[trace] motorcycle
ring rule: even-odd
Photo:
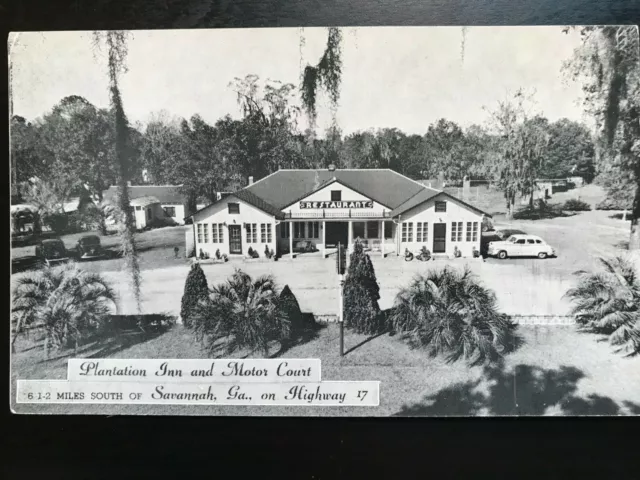
[[[405,261],[412,261],[414,257],[413,253],[411,253],[406,247],[404,257]]]
[[[429,250],[424,246],[423,246],[420,252],[417,257],[418,260],[423,261],[429,261],[431,258],[431,254]]]

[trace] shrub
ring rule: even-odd
[[[53,231],[57,233],[62,233],[66,231],[69,225],[69,220],[68,216],[64,213],[46,213],[43,217],[43,224],[49,228]]]
[[[247,253],[249,257],[253,258],[254,253],[254,249],[251,247],[249,247]]]
[[[462,272],[446,267],[441,270],[418,276],[397,294],[391,318],[393,329],[408,338],[414,346],[426,348],[431,356],[444,355],[447,361],[453,362],[462,358],[474,365],[498,360],[503,354],[515,348],[519,342],[519,338],[515,335],[516,326],[507,315],[498,312],[496,298],[494,292],[482,286],[468,268]]]
[[[632,210],[632,202],[630,201],[619,200],[615,199],[607,198],[596,204],[596,210]]]
[[[16,337],[32,326],[42,326],[45,331],[44,356],[48,357],[49,347],[59,348],[73,346],[76,351],[79,341],[90,333],[100,330],[105,324],[111,312],[111,308],[116,306],[116,296],[110,285],[98,274],[83,271],[71,264],[52,268],[47,268],[18,279],[13,298],[12,321],[14,328],[14,336],[12,342],[13,350]]]
[[[581,200],[577,199],[570,199],[565,202],[563,207],[565,210],[574,211],[591,211],[591,206],[587,203]]]
[[[273,257],[274,253],[274,251],[269,249],[268,245],[266,245],[265,248],[265,256],[267,259],[271,259]]]
[[[279,299],[280,303],[280,307],[286,316],[290,323],[290,328],[291,332],[299,332],[305,329],[306,325],[304,323],[302,313],[298,301],[288,285],[285,286],[280,293]]]
[[[181,302],[181,308],[180,315],[185,326],[189,328],[193,326],[192,318],[195,312],[196,307],[199,302],[208,300],[209,294],[209,290],[206,277],[200,265],[197,263],[193,264],[185,282],[185,287]]]
[[[221,253],[219,249],[216,249],[215,256],[216,259],[218,260],[222,259]]]
[[[568,290],[565,295],[575,303],[571,313],[582,330],[600,334],[608,335],[610,344],[615,348],[615,352],[633,356],[640,353],[640,271],[629,261],[621,257],[617,257],[610,260],[600,258],[600,262],[604,268],[602,272],[592,273],[581,271],[577,272],[580,278],[577,286]]]
[[[343,291],[344,299],[344,320],[346,325],[359,333],[370,334],[380,333],[385,327],[378,303],[380,297],[375,272],[370,257],[364,251],[360,241],[355,241],[354,250],[351,256]]]
[[[280,304],[274,281],[271,276],[263,276],[254,281],[249,275],[239,270],[234,273],[225,283],[213,287],[209,300],[199,305],[197,309],[195,325],[196,338],[203,343],[209,354],[213,356],[219,347],[218,341],[223,340],[226,352],[230,354],[239,349],[247,348],[253,351],[259,349],[267,356],[269,352],[269,341],[276,340],[282,342],[288,340],[290,333],[290,323]]]

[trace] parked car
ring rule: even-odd
[[[516,234],[508,237],[508,240],[491,242],[488,245],[487,254],[490,256],[495,256],[502,259],[509,257],[537,257],[543,259],[549,256],[556,256],[556,251],[541,238],[536,236],[524,234]]]
[[[294,252],[312,252],[316,251],[315,245],[312,242],[308,241],[298,241],[294,246]]]
[[[499,229],[495,231],[496,235],[503,240],[507,240],[511,235],[519,234],[517,235],[526,235],[526,232],[516,229]]]
[[[101,246],[100,239],[97,235],[89,235],[88,236],[84,236],[79,239],[76,245],[76,251],[79,259],[86,259],[99,258],[103,256],[104,252]]]
[[[40,241],[36,246],[35,252],[36,260],[49,266],[55,263],[69,261],[69,254],[62,240],[58,239],[46,239]]]

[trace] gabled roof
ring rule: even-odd
[[[317,170],[280,170],[244,188],[280,210],[303,198],[334,179],[373,200],[390,208],[396,208],[424,187],[418,183],[390,169],[338,169],[331,171],[327,169]]]
[[[159,199],[154,196],[146,196],[142,197],[138,197],[131,200],[130,203],[131,206],[135,206],[146,207],[150,205],[155,204],[161,203]]]
[[[185,218],[190,218],[202,211],[208,208],[232,197],[239,199],[279,219],[284,218],[284,213],[280,210],[269,204],[246,189],[243,189],[225,196],[215,202],[209,204],[198,210],[191,215],[190,215]]]
[[[492,216],[476,207],[461,200],[443,191],[435,190],[424,186],[424,189],[409,199],[390,213],[391,217],[395,217],[420,205],[427,201],[440,196],[452,199],[460,203],[470,209],[480,214],[490,217]]]
[[[129,194],[131,200],[142,197],[147,197],[151,196],[156,197],[161,204],[187,204],[187,197],[179,191],[181,185],[133,185],[129,187]],[[118,190],[118,186],[112,186],[103,193],[105,201],[115,202]],[[205,199],[199,198],[197,203],[210,203]]]

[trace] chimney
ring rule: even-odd
[[[249,176],[248,179],[248,185],[252,185],[254,182],[254,178],[253,176]]]
[[[131,187],[132,186],[131,181],[127,181],[127,186]]]
[[[328,170],[331,171],[335,171],[336,167],[334,164],[330,164],[328,167]]]

